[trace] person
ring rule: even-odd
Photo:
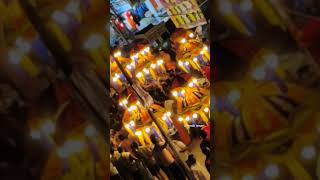
[[[133,141],[129,139],[122,134],[121,133],[118,137],[120,141],[119,146],[119,147],[126,152],[131,152],[131,148],[130,145],[131,145]]]
[[[123,180],[123,179],[119,173],[117,169],[112,163],[110,160],[110,180]]]
[[[111,146],[110,153],[110,162],[112,162],[112,163],[117,169],[117,170],[122,177],[123,179],[127,180],[131,180],[132,178],[132,177],[129,172],[128,174],[127,171],[123,164],[121,164],[120,159],[121,154],[117,151],[114,151],[114,148],[115,147]]]
[[[206,157],[205,162],[205,166],[208,172],[210,173],[211,162],[210,155],[210,149],[206,147],[207,148],[202,149],[203,154],[204,153]]]
[[[132,154],[133,156],[137,158],[137,162],[138,168],[141,174],[143,175],[144,179],[148,180],[153,178],[153,176],[150,171],[147,165],[148,162],[146,157],[139,149],[139,147],[138,143],[134,142],[131,144]]]
[[[186,162],[189,167],[194,175],[196,179],[197,180],[209,180],[210,178],[210,176],[208,172],[202,170],[203,168],[198,164],[200,163],[197,163],[196,159],[195,159],[193,154],[190,154],[188,157],[187,161]]]
[[[179,140],[179,136],[178,132],[176,132],[171,136],[172,140],[172,144],[173,142],[174,148],[178,151],[180,158],[181,156],[182,161],[186,161],[188,157],[188,156],[190,153],[187,146],[181,141]]]
[[[122,166],[124,166],[127,170],[126,174],[127,173],[129,172],[134,180],[141,180],[143,179],[143,175],[141,174],[139,169],[138,167],[137,158],[133,156],[130,152],[126,152],[120,147],[119,146],[118,151],[120,154],[120,156],[119,161]]]
[[[179,180],[184,180],[186,179],[183,171],[178,164],[171,153],[167,148],[167,143],[165,142],[161,142],[153,133],[150,137],[151,141],[154,145],[153,152],[153,154],[157,161],[161,163],[168,171],[170,173],[169,176],[171,176],[170,179]]]

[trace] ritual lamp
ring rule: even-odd
[[[272,178],[273,179],[278,177],[280,173],[279,170],[280,172],[278,165],[274,164],[271,164],[269,165],[265,168],[264,173],[268,178]]]
[[[177,91],[173,91],[172,93],[174,97],[177,97],[178,95]]]
[[[204,46],[203,50],[206,51],[208,51],[208,49],[209,51],[208,46]]]
[[[144,75],[140,72],[138,72],[137,75],[138,78],[140,78]]]
[[[194,113],[193,116],[194,119],[197,119],[198,118],[198,114]]]
[[[41,132],[38,130],[32,130],[30,134],[31,138],[34,139],[39,140],[41,137]]]
[[[129,122],[132,127],[136,126],[135,125],[134,121],[131,121]]]
[[[180,116],[178,119],[179,122],[182,122],[183,120],[182,116],[181,118]]]
[[[159,66],[163,64],[163,60],[162,59],[157,61],[157,65]]]
[[[89,36],[89,37],[84,44],[84,48],[86,49],[93,50],[91,49],[96,49],[102,46],[103,42],[103,37],[101,35],[97,34],[93,34]]]
[[[194,83],[192,82],[191,82],[187,85],[191,88],[193,88],[194,87]]]
[[[190,33],[189,36],[190,38],[194,38],[194,33]]]
[[[198,58],[196,57],[194,57],[193,60],[196,64],[198,62]]]
[[[126,69],[132,70],[132,66],[130,65],[125,66],[128,68]]]
[[[145,129],[146,133],[150,133],[150,128],[148,127]]]
[[[243,0],[240,4],[240,9],[245,12],[247,12],[251,11],[251,10],[253,6],[252,2],[250,1],[252,0]]]
[[[154,69],[156,68],[156,65],[155,64],[151,64],[151,68]]]
[[[142,132],[140,131],[136,131],[135,134],[137,136],[141,136],[142,134]]]
[[[209,112],[209,108],[207,106],[205,109],[204,107],[204,112],[208,113]]]
[[[145,74],[150,74],[150,71],[148,69],[144,68],[143,70]]]
[[[187,41],[184,37],[181,41],[182,44],[186,43]]]
[[[178,65],[181,66],[183,66],[183,62],[182,61],[178,61]]]
[[[121,56],[122,55],[121,51],[118,51],[113,54],[115,58],[117,58]]]
[[[301,154],[302,158],[304,158],[306,160],[311,160],[315,158],[316,156],[316,148],[314,146],[310,145],[311,146],[306,146],[302,149]]]
[[[44,123],[41,129],[42,131],[43,132],[47,134],[48,135],[49,135],[55,132],[55,125],[50,121],[48,121]]]
[[[54,11],[51,17],[52,19],[60,24],[65,25],[69,22],[69,18],[66,13],[65,13],[62,11],[61,11],[57,10],[59,11]]]
[[[91,125],[90,125],[86,127],[85,132],[86,136],[89,137],[93,137],[96,133],[96,129]]]

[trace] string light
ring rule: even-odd
[[[207,106],[205,109],[204,107],[204,112],[208,113],[209,112],[209,108]]]
[[[186,43],[187,41],[184,37],[181,41],[182,44]]]
[[[144,130],[148,133],[150,132],[150,128],[148,127]]]
[[[140,78],[144,75],[140,72],[138,72],[137,75],[138,78]]]
[[[114,53],[114,57],[117,58],[121,56],[122,55],[121,51],[118,51]]]
[[[194,38],[194,34],[192,33],[190,33],[189,36],[190,38]]]
[[[188,115],[185,119],[187,122],[190,121],[190,117]]]
[[[173,91],[172,93],[174,97],[177,97],[178,95],[177,91]]]
[[[197,63],[198,62],[198,58],[196,56],[195,58],[194,56],[193,61]]]
[[[136,126],[135,125],[134,121],[131,121],[129,122],[132,127]]]
[[[156,65],[155,64],[151,64],[151,68],[154,69],[156,68]]]
[[[181,118],[180,116],[178,119],[179,122],[182,122],[183,120],[182,116]]]
[[[198,118],[198,114],[194,113],[193,116],[194,119],[197,119]]]
[[[136,131],[135,134],[137,136],[141,136],[142,134],[142,132],[140,131]]]

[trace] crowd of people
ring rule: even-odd
[[[110,154],[110,166],[111,180],[185,180],[187,177],[187,173],[179,161],[175,157],[173,151],[165,141],[153,134],[150,137],[152,145],[141,146],[135,141],[121,134],[117,136],[119,143],[111,145]],[[206,131],[203,128],[200,132],[201,141],[200,146],[202,153],[206,156],[205,164],[200,164],[197,160],[197,158],[183,142],[179,140],[177,132],[171,136],[174,149],[178,152],[179,158],[187,164],[196,180],[209,180],[210,178],[209,171],[210,173],[210,140]]]

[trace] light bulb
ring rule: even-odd
[[[178,61],[178,65],[181,66],[183,66],[183,62],[182,61]]]
[[[194,87],[194,83],[192,82],[191,82],[187,85],[191,88]]]
[[[129,122],[131,126],[135,126],[135,125],[134,121],[131,121]]]
[[[190,117],[188,116],[184,119],[186,119],[186,121],[190,121]]]
[[[181,91],[182,96],[183,95],[187,92],[183,89],[182,91]]]
[[[130,124],[126,124],[125,127],[125,128],[129,129],[130,128]]]
[[[182,116],[181,118],[180,116],[178,119],[179,122],[182,122],[183,120]]]
[[[144,130],[148,133],[150,132],[150,128],[148,127]]]
[[[203,50],[206,51],[208,51],[208,46],[204,46]]]
[[[135,134],[137,136],[141,136],[142,134],[142,132],[140,131],[136,131]]]
[[[184,37],[181,41],[182,44],[186,43],[187,41]]]
[[[167,116],[171,117],[170,116],[172,115],[171,112],[167,112],[167,114],[166,112]]]
[[[204,111],[207,113],[209,112],[209,108],[207,107],[203,109],[205,110]]]
[[[194,34],[192,33],[190,33],[189,36],[190,38],[194,38]]]
[[[151,64],[151,68],[155,69],[156,67],[156,65],[155,64]]]
[[[140,72],[138,72],[137,75],[138,78],[141,78],[143,74]]]
[[[198,62],[198,58],[196,57],[194,58],[193,59],[194,62]]]
[[[192,82],[196,84],[198,81],[198,80],[194,78],[192,81]]]
[[[189,64],[188,60],[187,62],[186,60],[185,65],[188,66]]]

